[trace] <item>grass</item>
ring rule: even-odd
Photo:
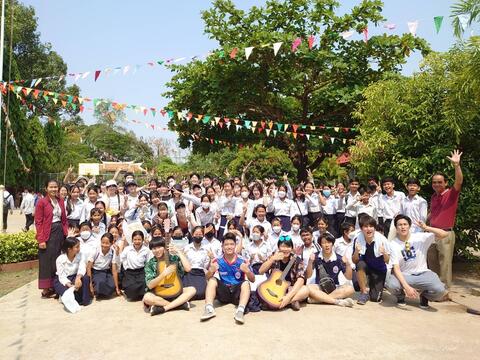
[[[0,272],[0,297],[1,297],[18,288],[38,278],[38,268],[33,268],[35,269],[31,269],[13,272]]]

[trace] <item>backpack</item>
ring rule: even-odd
[[[4,211],[8,211],[10,208],[10,203],[9,199],[12,195],[10,193],[9,195],[5,197],[4,195],[3,204],[3,209]]]

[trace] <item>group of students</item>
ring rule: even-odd
[[[48,256],[55,256],[55,265],[47,271],[40,255],[40,283],[51,273],[53,286],[49,287],[43,282],[43,297],[58,296],[72,313],[78,310],[78,304],[89,305],[93,297],[104,298],[122,294],[129,301],[143,301],[145,311],[157,315],[179,308],[190,309],[190,300],[205,300],[205,309],[201,321],[215,317],[214,300],[237,305],[234,315],[236,323],[244,323],[244,313],[272,309],[257,290],[275,269],[286,272],[284,279],[290,284],[281,301],[279,309],[289,306],[298,312],[304,302],[311,304],[321,303],[349,307],[354,306],[353,293],[359,292],[356,303],[362,305],[369,301],[381,302],[385,286],[396,298],[398,306],[406,306],[405,297],[420,298],[420,307],[428,307],[428,302],[446,299],[446,288],[435,272],[427,268],[427,251],[434,242],[447,236],[447,232],[427,225],[427,201],[418,195],[421,183],[411,178],[406,185],[408,195],[396,190],[393,178],[385,178],[380,182],[373,176],[364,187],[357,178],[350,178],[347,192],[344,183],[316,185],[311,179],[292,188],[287,179],[256,181],[244,184],[239,177],[222,182],[207,175],[201,179],[197,173],[178,184],[172,175],[164,183],[152,178],[144,187],[139,187],[133,174],[127,173],[123,184],[111,179],[98,186],[83,178],[71,184],[59,185],[54,179],[47,184],[47,197],[52,201],[53,225],[63,222],[64,238]],[[173,297],[160,297],[155,290],[173,273],[181,280],[181,290]],[[43,221],[35,217],[40,243],[47,242]],[[42,204],[37,205],[36,214],[43,213]],[[48,248],[40,246],[39,252]]]

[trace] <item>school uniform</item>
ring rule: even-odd
[[[271,224],[266,218],[262,221],[261,222],[258,218],[254,217],[247,221],[246,224],[251,234],[253,227],[259,225],[263,227],[265,231],[265,234],[267,234],[271,232]]]
[[[137,251],[132,244],[124,249],[120,255],[120,261],[122,265],[123,271],[122,288],[128,300],[134,301],[137,300],[141,300],[145,292],[145,273],[144,268],[148,260],[152,255],[151,251],[144,245]]]
[[[312,243],[308,248],[304,245],[302,245],[302,253],[301,257],[304,263],[305,270],[307,268],[310,257],[312,253],[316,254],[322,251],[320,247],[314,242],[312,242]],[[315,282],[316,276],[314,271],[311,276],[307,279],[306,280],[306,284],[314,284]]]
[[[89,262],[92,262],[92,281],[96,295],[100,297],[109,297],[113,295],[115,291],[115,284],[113,279],[112,270],[113,265],[118,266],[119,259],[118,259],[113,248],[109,249],[106,254],[103,254],[101,247],[98,247],[95,252],[91,253],[88,259]]]
[[[426,200],[417,194],[411,198],[407,196],[402,200],[400,214],[408,216],[412,220],[411,229],[411,233],[422,232],[424,231],[416,224],[420,221],[426,223],[427,217],[428,204]]]
[[[319,239],[321,235],[320,230],[316,230],[312,232],[313,241],[319,245],[320,245]],[[333,234],[332,234],[327,230],[325,233],[334,237]]]
[[[357,191],[355,194],[354,194],[349,191],[346,195],[344,199],[345,203],[345,222],[349,222],[355,226],[356,224],[357,217],[358,213],[356,212],[356,208],[352,207],[348,209],[348,205],[356,201],[357,195],[359,195]]]
[[[80,216],[80,223],[91,220],[90,219],[90,213],[93,208],[95,208],[95,202],[92,203],[91,201],[87,200],[85,201],[84,201]]]
[[[238,198],[233,196],[227,197],[223,195],[218,199],[218,210],[221,216],[220,219],[220,224],[217,235],[218,239],[222,240],[225,232],[225,228],[228,221],[227,218],[234,218],[235,214],[235,209]]]
[[[293,202],[293,206],[292,210],[293,212],[293,216],[297,215],[301,217],[302,219],[302,226],[305,227],[309,226],[310,222],[310,220],[308,210],[308,204],[306,200],[305,199],[303,200],[299,198],[297,198],[292,200]]]
[[[310,224],[315,224],[318,218],[322,217],[322,208],[320,204],[319,195],[314,192],[310,195],[307,194],[305,195],[307,206],[309,216]]]
[[[341,224],[344,222],[345,218],[345,211],[346,201],[345,197],[340,197],[336,196],[336,211],[335,218],[336,220],[337,234],[341,235],[340,234],[342,233],[341,228]]]
[[[211,202],[210,207],[210,208],[206,210],[202,207],[198,207],[195,211],[195,217],[199,225],[204,226],[207,224],[211,223],[215,223],[215,209],[211,209],[213,204]]]
[[[186,257],[190,263],[191,267],[191,271],[185,274],[183,278],[183,283],[184,287],[192,286],[196,289],[196,293],[192,300],[201,300],[205,298],[206,285],[207,283],[205,274],[210,263],[210,258],[208,254],[208,246],[201,244],[199,248],[195,247],[194,243],[190,243],[183,249]]]
[[[360,223],[359,225],[358,215],[361,214],[366,214],[377,220],[377,209],[376,205],[370,201],[366,204],[356,199],[348,205],[346,207],[347,210],[352,210],[357,214],[357,218],[355,222],[355,229],[360,229]]]
[[[286,231],[290,231],[291,227],[291,219],[293,215],[294,211],[294,205],[293,201],[287,198],[281,199],[279,197],[275,197],[274,199],[270,201],[269,205],[267,207],[267,211],[273,211],[275,217],[277,217],[280,219],[282,226],[282,230]]]
[[[290,236],[293,243],[293,247],[295,248],[303,245],[303,241],[300,234],[301,229],[295,232],[293,229],[287,234]]]
[[[382,208],[384,221],[384,234],[387,238],[389,232],[390,226],[395,216],[401,213],[401,205],[405,198],[405,194],[403,192],[395,191],[392,196],[388,196],[387,194],[383,194],[380,196],[380,200]]]
[[[315,283],[319,285],[321,278],[322,266],[328,276],[332,278],[337,288],[345,284],[347,280],[344,275],[346,271],[346,265],[339,254],[332,253],[328,259],[325,259],[324,254],[321,252],[315,254],[315,259],[313,263],[313,266],[315,274]]]
[[[20,209],[25,215],[26,222],[25,227],[26,230],[29,231],[30,227],[34,222],[34,208],[35,210],[34,201],[34,197],[31,193],[27,192],[23,194],[22,201],[20,207]]]
[[[218,239],[214,238],[213,237],[210,241],[206,238],[204,238],[201,243],[201,245],[205,247],[207,250],[212,252],[215,258],[219,258],[223,256],[222,244],[221,243]]]
[[[71,209],[70,213],[67,215],[67,219],[69,224],[69,226],[75,226],[79,227],[81,215],[84,204],[84,202],[80,199],[76,199],[78,200],[74,203],[73,201],[68,201],[67,204],[70,203]]]
[[[326,200],[326,204],[322,207],[323,213],[325,217],[328,221],[328,231],[336,237],[338,233],[337,232],[336,218],[337,204],[337,200],[334,195],[330,195]]]
[[[66,254],[61,254],[56,260],[56,276],[53,283],[54,290],[60,297],[68,290],[67,284],[75,285],[75,279],[79,274],[81,277],[82,286],[74,292],[75,300],[80,304],[86,306],[91,303],[91,296],[89,288],[90,281],[90,277],[86,275],[86,266],[85,259],[79,252],[71,262],[68,258]]]
[[[359,243],[361,248],[359,253],[360,257],[360,261],[356,265],[356,271],[363,270],[367,276],[367,284],[370,289],[369,294],[370,300],[376,302],[380,301],[382,298],[383,290],[387,272],[387,266],[384,261],[384,257],[380,252],[380,246],[383,245],[387,253],[390,254],[390,248],[389,243],[385,237],[378,232],[375,232],[373,241],[369,244],[365,240],[363,233],[359,233],[357,237],[353,241],[352,249],[355,249],[357,241]],[[354,280],[354,287],[356,291],[360,290],[358,283]]]
[[[258,271],[262,263],[267,260],[269,256],[273,253],[273,251],[268,243],[263,239],[258,245],[253,241],[246,240],[248,241],[245,246],[244,253],[244,257],[249,261],[255,275],[258,275]]]

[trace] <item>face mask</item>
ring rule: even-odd
[[[251,239],[254,241],[256,241],[260,240],[261,236],[260,234],[256,233],[252,233],[251,235]]]
[[[282,230],[281,226],[273,226],[273,231],[278,234]]]
[[[81,238],[84,240],[86,240],[90,238],[91,234],[91,232],[89,231],[82,231],[80,234]]]
[[[145,230],[148,234],[149,233],[151,232],[151,228],[145,228]]]
[[[244,199],[248,198],[249,194],[248,192],[244,191],[245,192],[241,192],[241,197]]]
[[[284,191],[278,191],[278,195],[280,198],[284,198],[286,196],[286,192]]]
[[[174,239],[172,240],[179,241],[183,239],[183,237],[181,236],[175,236],[171,238]]]
[[[172,180],[168,182],[169,187],[173,187],[175,185],[175,181]]]
[[[324,196],[328,198],[329,196],[330,198],[331,192],[330,190],[329,190],[324,190],[322,191]]]
[[[198,244],[199,242],[200,244],[203,239],[203,237],[193,237],[193,241]]]
[[[300,225],[295,224],[293,225],[292,226],[292,230],[294,231],[298,231],[300,229]]]
[[[202,204],[202,208],[206,210],[210,208],[210,203],[206,202],[203,202]]]
[[[206,233],[205,236],[206,238],[210,240],[214,237],[214,233],[212,232],[208,232],[210,233]]]

